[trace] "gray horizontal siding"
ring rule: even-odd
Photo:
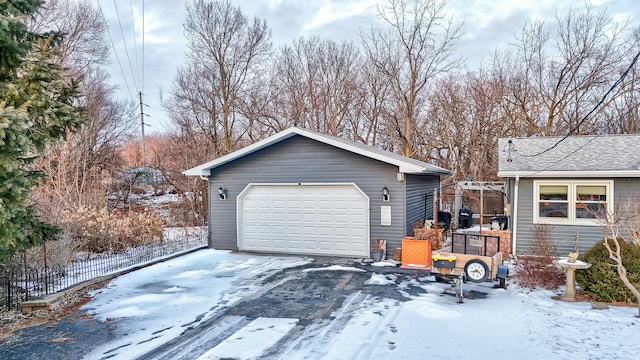
[[[354,183],[370,197],[370,237],[387,239],[389,248],[398,247],[405,233],[404,210],[404,184],[397,180],[397,167],[346,151],[300,136],[296,136],[212,170],[210,185],[209,227],[212,248],[237,250],[236,203],[237,195],[250,183],[320,183],[329,182]],[[392,209],[392,226],[380,226],[381,205],[390,205]],[[382,202],[382,189],[385,185],[390,191],[390,202]],[[218,187],[227,189],[227,200],[220,201],[217,192]]]
[[[406,192],[407,196],[406,203],[406,234],[413,237],[413,228],[417,221],[433,218],[433,188],[438,189],[440,184],[440,177],[432,176],[427,176],[407,175],[405,180],[406,182]],[[425,208],[425,200],[426,202],[426,211]]]
[[[537,242],[535,236],[533,220],[533,179],[526,178],[520,180],[519,189],[519,198],[517,218],[517,254],[534,252],[537,247]],[[603,226],[557,225],[547,225],[550,233],[550,239],[558,248],[559,255],[564,255],[574,250],[574,241],[577,230],[579,238],[579,252],[583,253],[604,238],[603,230]],[[639,199],[640,179],[630,178],[615,179],[614,184],[614,207],[623,212],[627,201],[637,204]],[[510,190],[514,189],[510,186]]]

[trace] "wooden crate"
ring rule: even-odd
[[[394,248],[393,255],[393,260],[397,261],[401,261],[402,257],[402,248]]]

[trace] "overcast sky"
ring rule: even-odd
[[[119,0],[111,1],[98,0],[109,24],[109,32],[115,48],[115,56],[112,49],[112,63],[108,68],[113,83],[119,87],[118,96],[138,103],[138,90],[143,92],[148,133],[165,131],[168,120],[160,104],[160,91],[167,95],[176,70],[184,60],[185,48],[183,27],[186,11],[184,5],[193,1],[159,0]],[[377,4],[384,1],[364,0],[232,0],[232,4],[239,5],[246,16],[265,19],[272,33],[272,40],[275,46],[290,43],[301,36],[316,35],[329,40],[359,42],[358,31],[378,24],[377,13]],[[467,64],[471,69],[498,47],[502,46],[520,32],[527,20],[534,18],[553,19],[556,13],[565,14],[569,7],[584,7],[585,0],[452,0],[449,7],[455,21],[464,22],[464,34],[458,46],[461,55],[468,59]],[[620,19],[630,16],[636,19],[634,25],[640,20],[640,7],[637,0],[591,0],[596,9],[606,8],[609,14]],[[144,47],[142,32],[142,13],[144,13]]]

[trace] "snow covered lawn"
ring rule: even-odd
[[[448,285],[434,282],[431,277],[397,281],[397,275],[372,272],[366,286],[392,286],[411,300],[403,301],[370,296],[363,293],[354,294],[334,315],[334,323],[320,322],[305,325],[299,333],[281,349],[274,351],[273,347],[301,327],[297,318],[266,318],[248,319],[239,330],[231,334],[222,342],[196,355],[185,354],[183,358],[218,359],[222,358],[251,359],[268,353],[279,359],[403,359],[426,358],[451,359],[639,359],[638,334],[640,327],[640,319],[636,318],[637,309],[632,307],[612,307],[606,310],[592,310],[589,302],[568,303],[551,299],[556,293],[541,290],[531,291],[512,285],[506,290],[492,288],[493,284],[465,284],[465,291],[474,297],[459,305],[453,296],[446,292]],[[121,276],[97,293],[84,307],[100,321],[114,321],[120,335],[118,340],[95,349],[87,358],[131,359],[140,356],[177,337],[188,327],[193,327],[220,314],[221,309],[231,306],[247,296],[258,294],[266,278],[282,269],[306,264],[314,260],[307,258],[251,255],[212,250],[204,250]],[[357,267],[327,266],[325,271],[363,271]],[[424,293],[407,292],[408,287],[424,289]]]

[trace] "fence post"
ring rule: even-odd
[[[7,309],[11,310],[11,288],[9,278],[9,274],[8,269],[2,269],[2,287],[4,288],[6,283],[6,293],[5,297],[6,305]]]
[[[28,283],[29,273],[27,267],[27,262],[26,251],[23,251],[23,255],[24,275],[24,282],[25,294],[27,300],[29,297],[29,288]]]

